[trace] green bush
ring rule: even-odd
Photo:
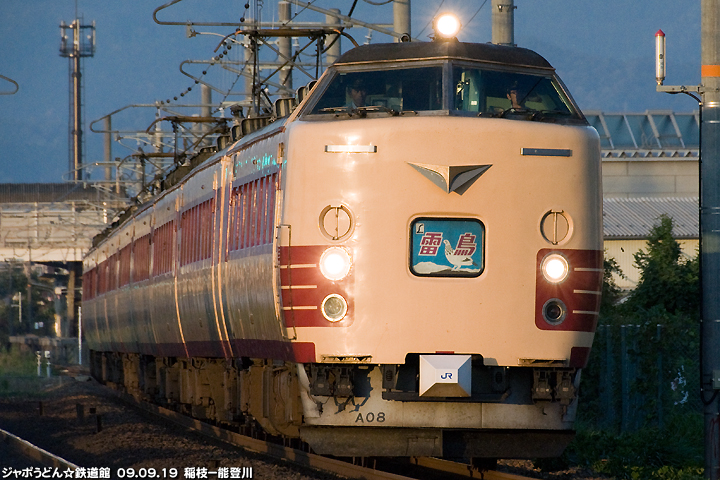
[[[35,355],[31,352],[21,352],[18,348],[14,348],[7,353],[4,349],[0,349],[0,377],[9,376],[37,376],[37,361]]]
[[[551,469],[563,464],[591,468],[598,473],[621,479],[647,479],[680,480],[701,479],[703,472],[703,418],[700,397],[699,259],[683,259],[678,242],[672,236],[673,219],[661,215],[649,236],[647,247],[634,256],[641,273],[639,284],[626,298],[612,280],[612,273],[623,275],[614,259],[606,259],[602,302],[599,323],[602,327],[596,336],[588,367],[583,370],[576,427],[578,435],[559,461],[539,463],[540,468]],[[620,395],[623,380],[625,387],[624,395]]]

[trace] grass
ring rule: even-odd
[[[37,361],[35,355],[31,352],[23,352],[14,347],[10,352],[0,352],[0,378],[11,376],[37,376]]]
[[[558,470],[571,465],[589,468],[595,472],[616,479],[641,480],[703,480],[704,451],[703,442],[703,418],[701,413],[686,414],[671,418],[664,429],[646,427],[637,431],[618,434],[607,431],[580,428],[575,439],[560,459],[536,461],[536,466],[547,471]]]
[[[7,397],[19,395],[33,395],[42,396],[44,390],[48,382],[47,378],[37,376],[37,361],[34,353],[30,352],[24,352],[15,347],[9,351],[0,351],[0,397]],[[43,376],[45,372],[43,364]]]

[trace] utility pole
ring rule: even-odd
[[[514,5],[514,0],[492,0],[492,43],[495,44],[509,46],[515,46],[514,39],[514,11],[516,7]]]
[[[720,400],[717,396],[720,391],[720,294],[720,209],[720,30],[717,25],[720,20],[720,0],[701,0],[701,86],[702,100],[701,104],[700,187],[700,211],[702,323],[702,391],[704,407],[705,443],[705,477],[711,479],[720,480]]]
[[[341,55],[341,35],[329,35],[326,39],[325,44],[327,45],[326,58],[326,66],[332,65]],[[340,10],[335,8],[329,10],[334,14],[326,14],[325,19],[327,24],[332,24],[336,22],[337,14],[340,14]]]
[[[393,5],[393,18],[394,16],[393,28],[395,32],[401,35],[406,34],[409,38],[411,35],[411,4],[410,0],[394,0]],[[402,40],[399,38],[395,39],[396,43]]]
[[[701,349],[701,397],[704,407],[704,417],[705,479],[720,480],[720,297],[718,293],[720,289],[720,29],[717,24],[720,19],[720,0],[701,0],[701,84],[692,86],[664,86],[666,62],[665,33],[660,29],[656,34],[656,91],[678,94],[683,92],[698,101],[700,112],[700,157],[699,166],[700,186],[700,231]]]

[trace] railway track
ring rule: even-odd
[[[62,471],[69,469],[76,470],[78,466],[31,443],[5,430],[0,429],[0,456],[3,460],[0,463],[0,473],[3,478],[7,478],[11,475],[7,469],[21,469],[45,467]]]
[[[445,480],[468,478],[481,478],[491,480],[521,480],[525,477],[494,471],[481,472],[467,465],[430,458],[412,458],[403,462],[380,459],[357,458],[350,462],[312,454],[302,450],[246,436],[208,424],[160,407],[138,402],[134,398],[93,382],[77,381],[56,385],[38,401],[33,397],[23,396],[14,401],[0,399],[0,427],[7,429],[0,434],[0,478],[33,478],[12,476],[9,469],[33,468],[56,465],[62,472],[66,469],[102,467],[111,473],[108,478],[130,478],[127,473],[134,469],[136,479],[142,468],[146,471],[176,470],[177,475],[169,478],[204,478],[187,475],[187,466],[216,473],[220,467],[247,466],[253,478],[265,480],[315,480],[332,478],[327,472],[343,478],[372,480],[379,479],[404,479]],[[227,478],[211,474],[207,478]],[[79,415],[83,405],[85,414],[84,418]],[[23,442],[17,436],[30,441]],[[3,477],[3,471],[11,476]]]
[[[373,468],[333,458],[314,454],[301,450],[254,438],[209,424],[174,411],[159,406],[136,400],[133,396],[112,390],[123,401],[136,407],[216,440],[306,467],[332,473],[351,479],[374,480],[404,480],[436,478],[438,479],[469,478],[488,480],[531,480],[527,477],[491,470],[480,471],[470,465],[429,457],[411,457],[406,464],[395,461],[373,461]],[[409,466],[414,472],[410,476],[385,470],[407,470]]]

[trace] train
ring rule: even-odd
[[[558,457],[573,437],[581,372],[588,362],[598,318],[603,272],[600,140],[547,59],[525,48],[439,39],[431,41],[363,45],[345,52],[296,102],[278,102],[272,119],[246,118],[224,141],[150,200],[125,212],[118,223],[98,237],[84,260],[82,312],[93,377],[136,396],[216,424],[304,442],[316,453],[340,456],[429,456],[471,459]]]

